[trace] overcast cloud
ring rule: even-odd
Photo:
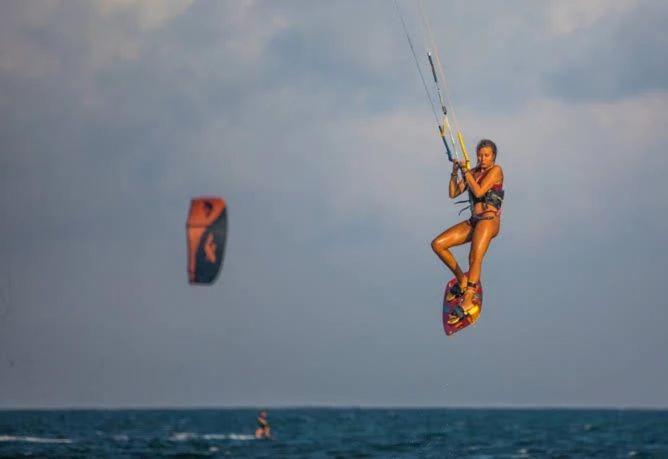
[[[480,1],[424,2],[445,67],[449,91],[471,150],[481,137],[496,140],[508,190],[501,235],[494,241],[484,264],[485,306],[478,325],[447,339],[441,325],[442,287],[450,276],[430,250],[431,238],[461,218],[447,197],[449,167],[394,5],[383,1],[50,1],[12,0],[0,6],[0,407],[313,405],[562,406],[668,406],[668,307],[662,287],[668,266],[668,203],[665,187],[668,102],[668,65],[666,60],[668,7],[662,1]],[[207,289],[187,285],[184,223],[191,196],[217,194],[228,201],[230,224],[225,265],[219,283]],[[401,0],[400,7],[413,27],[418,4]]]

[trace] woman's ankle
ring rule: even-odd
[[[458,282],[460,287],[462,291],[463,292],[466,288],[468,284],[468,277],[464,274],[462,274],[461,277],[457,277]]]

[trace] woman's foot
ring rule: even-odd
[[[477,293],[478,287],[478,283],[474,282],[468,282],[467,286],[464,292],[462,301],[461,306],[465,313],[469,315],[476,313],[479,309],[479,305],[476,300]]]
[[[461,297],[465,290],[468,283],[467,277],[464,275],[462,279],[458,279],[458,283],[456,284],[450,289],[448,297],[448,301],[452,301],[455,298]]]

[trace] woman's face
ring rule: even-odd
[[[492,148],[487,146],[480,148],[477,152],[477,159],[478,165],[485,169],[490,167],[494,165],[494,156]]]

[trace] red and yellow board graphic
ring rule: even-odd
[[[461,309],[461,304],[463,299],[462,295],[457,296],[452,293],[452,289],[458,282],[455,277],[447,283],[444,294],[442,318],[445,333],[449,336],[475,323],[478,319],[481,313],[482,309],[483,291],[481,282],[478,282],[478,287],[474,293],[473,302],[476,307],[472,308],[470,314],[466,313],[461,319],[455,320],[457,307]]]
[[[186,226],[188,255],[188,279],[191,284],[212,284],[216,279],[222,266],[224,257],[227,232],[227,210],[225,201],[218,197],[198,197],[192,198]]]

